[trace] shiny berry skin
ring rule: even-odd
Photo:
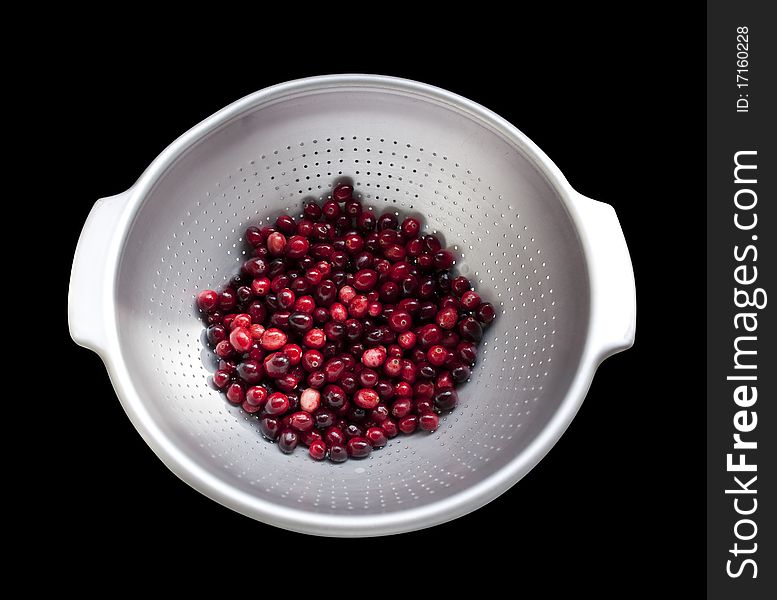
[[[366,210],[359,213],[356,218],[356,227],[363,232],[372,232],[376,226],[377,220],[374,214],[370,210]]]
[[[300,235],[292,235],[287,241],[285,248],[285,254],[288,258],[295,259],[299,259],[305,256],[309,250],[310,244],[307,238]]]
[[[313,221],[317,221],[321,217],[322,213],[320,206],[316,202],[311,202],[306,204],[303,212],[307,218]]]
[[[391,415],[396,418],[400,418],[404,417],[410,413],[413,407],[412,399],[408,398],[400,398],[395,400],[391,408]]]
[[[275,416],[277,415],[281,415],[287,412],[290,406],[288,398],[285,393],[277,392],[273,392],[267,399],[264,409],[267,414]]]
[[[219,295],[214,290],[203,290],[197,294],[197,304],[200,309],[206,312],[210,312],[216,309],[219,303]]]
[[[434,254],[434,264],[436,268],[441,269],[448,269],[453,265],[454,261],[454,256],[450,251],[446,250],[441,250]]]
[[[474,291],[470,290],[465,292],[461,296],[461,305],[467,310],[475,310],[481,303],[481,299],[478,293]]]
[[[317,349],[323,348],[326,342],[326,337],[325,333],[322,329],[314,328],[305,333],[303,337],[303,345],[308,348]]]
[[[258,227],[251,226],[246,229],[245,236],[246,241],[253,247],[256,247],[260,245],[265,241]]]
[[[347,397],[345,391],[339,386],[331,384],[324,387],[321,397],[326,407],[336,411],[344,406],[347,401]]]
[[[397,228],[399,224],[398,220],[395,214],[391,212],[387,212],[382,214],[377,221],[377,227],[378,231],[388,230],[392,230]]]
[[[428,350],[427,354],[427,358],[428,362],[435,366],[439,367],[444,364],[448,355],[448,350],[444,347],[440,345],[435,345]]]
[[[207,339],[211,346],[215,347],[219,343],[227,338],[226,330],[221,324],[215,324],[208,327],[206,331],[206,335]]]
[[[485,325],[490,324],[494,320],[495,316],[495,311],[493,305],[490,303],[482,303],[477,309],[475,313],[476,319],[481,323]]]
[[[456,391],[452,389],[444,389],[437,392],[434,397],[434,403],[436,408],[440,410],[449,410],[454,408],[458,403],[458,395]]]
[[[237,369],[237,373],[242,380],[249,384],[255,384],[261,381],[264,376],[264,369],[262,365],[258,360],[248,359],[238,364]]]
[[[297,446],[299,441],[298,433],[290,429],[284,429],[277,438],[278,447],[281,451],[287,454],[292,453]]]
[[[404,219],[401,225],[400,229],[402,237],[408,240],[418,237],[420,230],[420,223],[416,218],[409,217]]]
[[[435,318],[436,323],[443,329],[453,329],[456,325],[458,317],[458,312],[452,306],[447,308],[444,308],[438,312]]]
[[[378,281],[378,276],[375,270],[369,269],[362,269],[355,274],[353,286],[356,290],[364,292],[374,288]]]
[[[237,304],[237,298],[233,289],[227,288],[222,291],[219,295],[219,308],[223,311],[228,312],[235,308]]]
[[[332,189],[332,199],[338,203],[342,203],[346,202],[352,198],[353,192],[353,187],[346,183],[339,183]]]
[[[313,417],[308,412],[300,411],[290,415],[289,420],[289,426],[293,429],[300,432],[305,432],[311,430],[314,425]]]
[[[348,454],[346,449],[343,445],[334,444],[329,447],[329,459],[331,462],[340,463],[346,461],[348,458]]]
[[[266,388],[259,386],[252,386],[247,389],[245,395],[245,402],[252,405],[260,408],[260,409],[264,407],[267,401],[269,395]]]
[[[464,341],[458,344],[455,352],[462,362],[470,364],[474,363],[477,358],[477,346],[471,342]]]
[[[369,427],[366,432],[364,436],[373,448],[379,448],[385,446],[388,440],[384,430],[380,427]]]
[[[413,323],[411,315],[407,312],[397,310],[392,313],[388,320],[388,324],[392,331],[399,333],[406,332],[412,327]]]
[[[338,426],[332,425],[327,428],[324,433],[324,439],[328,446],[337,445],[344,445],[347,439],[345,433]]]
[[[257,296],[261,297],[265,296],[270,292],[271,286],[271,280],[267,277],[258,277],[252,281],[251,285],[252,293]]]
[[[246,352],[250,349],[253,342],[250,332],[246,327],[237,327],[231,331],[229,338],[229,342],[236,352]]]
[[[323,460],[325,458],[327,449],[325,442],[322,440],[317,440],[312,442],[309,446],[309,454],[312,459],[319,461]]]
[[[467,316],[458,324],[458,331],[462,339],[473,342],[478,342],[482,339],[483,332],[481,324],[473,317]]]
[[[287,241],[285,236],[279,232],[273,232],[268,237],[266,243],[268,250],[272,256],[281,256],[284,252]]]
[[[289,373],[291,367],[289,358],[281,352],[278,352],[271,355],[271,358],[265,360],[264,368],[268,377],[275,379],[281,378]]]
[[[300,407],[304,412],[313,413],[318,410],[321,404],[320,393],[319,391],[313,388],[307,388],[300,394]]]
[[[400,347],[405,350],[409,350],[415,346],[417,337],[416,334],[410,331],[406,331],[397,336],[397,342]]]
[[[387,352],[385,348],[381,346],[368,349],[362,354],[361,361],[364,366],[376,369],[380,367],[386,360],[387,356]]]
[[[410,434],[414,432],[417,428],[419,419],[417,415],[408,415],[398,420],[397,425],[400,431],[405,434]]]
[[[272,351],[278,350],[284,346],[287,342],[287,335],[279,329],[275,328],[270,328],[265,331],[260,341],[262,348]]]
[[[259,427],[261,432],[264,437],[270,440],[276,440],[280,432],[280,420],[270,416],[265,416],[259,420]]]
[[[234,354],[234,350],[231,344],[228,340],[223,340],[217,344],[214,351],[217,356],[221,358],[228,358]]]
[[[240,404],[244,401],[245,397],[245,391],[243,385],[237,382],[232,382],[226,389],[226,396],[229,401],[234,404]]]
[[[439,417],[436,413],[432,412],[425,412],[420,414],[418,418],[418,426],[420,430],[431,432],[435,431],[439,426]]]
[[[363,388],[356,392],[353,397],[353,401],[357,406],[366,410],[373,410],[379,403],[379,396],[375,390],[368,388]]]
[[[229,382],[231,378],[230,373],[224,370],[216,370],[213,376],[213,383],[217,388],[222,389],[226,387]]]
[[[363,437],[354,437],[349,439],[346,445],[348,455],[353,458],[366,458],[372,453],[372,446],[367,438]]]
[[[295,219],[288,215],[280,215],[276,220],[275,226],[277,230],[287,235],[293,234],[296,230],[296,224]]]

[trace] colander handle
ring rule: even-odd
[[[99,353],[107,349],[106,318],[110,309],[112,285],[110,285],[111,267],[115,262],[110,260],[110,245],[115,236],[118,222],[123,210],[127,203],[132,190],[126,192],[98,200],[92,208],[83,227],[74,256],[71,274],[68,298],[68,318],[71,337],[76,343]]]
[[[578,194],[577,210],[582,222],[583,242],[590,256],[588,263],[592,302],[589,341],[596,360],[600,361],[633,345],[635,337],[636,317],[636,291],[634,273],[625,237],[613,207]]]

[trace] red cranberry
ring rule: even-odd
[[[237,367],[237,372],[241,379],[249,384],[255,384],[261,381],[264,375],[264,369],[261,364],[255,360],[249,359],[240,363]]]
[[[461,296],[472,288],[469,280],[466,277],[460,276],[454,278],[451,282],[451,291],[457,296]]]
[[[359,374],[359,381],[362,386],[368,388],[373,388],[377,384],[379,377],[378,372],[370,368],[363,368]]]
[[[207,339],[211,346],[216,346],[220,342],[226,339],[227,335],[226,330],[222,325],[218,324],[209,326],[206,331],[206,335]]]
[[[413,257],[417,257],[421,255],[424,247],[422,239],[414,239],[407,242],[406,246],[407,254]]]
[[[395,400],[391,408],[391,415],[397,418],[402,418],[409,414],[413,407],[412,399],[406,397]]]
[[[328,221],[335,221],[342,215],[342,211],[337,201],[331,200],[324,203],[322,207],[322,211],[324,218]]]
[[[427,359],[432,365],[437,366],[442,366],[445,362],[448,354],[448,350],[444,347],[440,345],[435,345],[428,350],[427,355]]]
[[[444,389],[439,391],[435,394],[434,401],[435,407],[440,410],[449,410],[454,408],[458,403],[458,396],[456,390],[452,389]]]
[[[374,215],[370,210],[359,212],[356,218],[356,224],[357,228],[364,232],[370,232],[374,230],[376,226],[377,221]]]
[[[326,362],[323,369],[325,374],[326,380],[329,383],[337,382],[341,378],[345,371],[345,364],[343,360],[338,358],[332,358]]]
[[[494,320],[495,316],[495,311],[493,305],[490,303],[482,303],[476,311],[475,316],[479,322],[486,325],[490,323]]]
[[[457,310],[449,306],[448,308],[444,308],[437,313],[436,322],[442,329],[452,329],[456,324],[458,317]]]
[[[260,277],[253,280],[251,284],[252,293],[257,296],[266,296],[270,292],[271,286],[271,282],[269,278],[265,277]]]
[[[415,238],[419,235],[420,231],[420,222],[416,219],[411,217],[407,217],[402,223],[400,228],[402,236],[406,239],[411,239]]]
[[[381,423],[381,428],[386,433],[386,437],[390,439],[397,436],[399,431],[395,420],[389,418]]]
[[[456,383],[462,383],[466,381],[470,377],[471,371],[470,367],[462,363],[457,363],[452,366],[450,370],[451,376]]]
[[[324,439],[329,446],[336,445],[344,445],[347,439],[345,434],[342,429],[334,425],[327,428],[324,434]]]
[[[350,457],[355,458],[365,458],[369,456],[372,450],[372,446],[369,441],[369,440],[363,437],[353,437],[347,441],[347,452]]]
[[[261,432],[264,437],[270,440],[276,440],[280,432],[280,420],[269,416],[264,417],[259,420],[259,427]]]
[[[266,241],[266,245],[271,255],[275,256],[279,256],[283,254],[287,242],[285,236],[279,232],[275,232],[270,234]]]
[[[459,333],[464,340],[475,342],[479,342],[481,340],[483,333],[481,324],[475,319],[473,317],[467,316],[459,324],[458,329]]]
[[[325,385],[326,381],[326,376],[322,370],[318,370],[310,373],[307,378],[307,385],[315,389],[320,389]]]
[[[379,404],[379,395],[372,389],[364,388],[359,390],[354,394],[353,401],[359,407],[368,410],[374,409]]]
[[[329,408],[336,411],[346,405],[347,399],[345,391],[339,386],[330,384],[323,389],[322,398],[325,405]]]
[[[222,358],[229,358],[235,352],[231,344],[228,340],[223,340],[216,345],[215,350],[216,355]]]
[[[260,341],[261,346],[266,350],[275,351],[283,347],[287,342],[287,335],[279,329],[275,328],[271,328],[266,330]]]
[[[253,342],[250,332],[246,327],[238,327],[233,329],[229,337],[229,342],[236,351],[241,353],[246,352],[250,349]]]
[[[348,458],[348,454],[346,449],[343,445],[333,444],[329,448],[329,460],[336,463],[345,462]]]
[[[245,397],[245,392],[244,388],[242,384],[238,382],[233,382],[228,385],[226,392],[226,396],[229,401],[234,404],[240,404],[244,401]]]
[[[433,412],[423,412],[418,418],[418,426],[421,430],[431,432],[435,431],[439,426],[439,416]]]
[[[275,392],[268,397],[268,398],[264,408],[265,412],[270,415],[281,415],[287,412],[289,408],[289,400],[285,393]]]
[[[395,214],[391,212],[386,212],[379,217],[377,221],[377,227],[379,231],[396,229],[398,226],[398,220]]]
[[[301,365],[308,371],[314,371],[318,370],[323,366],[324,358],[321,352],[314,349],[304,351],[302,358]]]
[[[470,342],[462,342],[457,345],[456,349],[456,353],[463,362],[471,364],[475,362],[477,358],[477,347],[474,343]]]
[[[374,368],[378,368],[385,362],[387,355],[386,349],[381,346],[368,349],[364,353],[361,358],[361,362],[367,367]]]
[[[305,411],[309,413],[313,413],[319,409],[320,405],[320,392],[313,388],[308,388],[303,390],[300,399],[300,407]]]
[[[389,327],[395,332],[400,333],[408,331],[412,326],[412,317],[408,312],[402,311],[394,311],[388,320]]]
[[[291,429],[284,429],[280,434],[278,438],[278,446],[281,451],[287,454],[292,453],[297,446],[299,441],[299,437],[297,433]]]
[[[291,216],[287,215],[280,215],[276,220],[276,229],[281,232],[287,235],[293,234],[296,230],[296,222]]]
[[[325,333],[322,329],[314,328],[305,333],[303,340],[303,344],[309,348],[319,349],[323,348],[326,342],[326,337]]]
[[[237,298],[235,292],[229,288],[225,288],[219,295],[219,308],[223,311],[228,312],[235,308],[237,304]]]
[[[337,202],[342,203],[346,202],[352,198],[353,191],[353,187],[346,183],[339,183],[333,188],[332,195],[332,199]]]
[[[465,292],[461,296],[461,303],[464,308],[468,310],[475,310],[481,303],[480,295],[476,292],[470,290]]]
[[[408,415],[398,420],[398,427],[401,432],[405,434],[410,434],[414,432],[418,426],[418,420],[419,420],[417,415]]]
[[[220,389],[225,388],[230,381],[231,377],[230,373],[224,370],[216,370],[213,376],[213,382],[216,387]]]
[[[337,299],[337,286],[332,280],[324,280],[316,289],[314,293],[315,300],[320,306],[328,307]]]
[[[268,393],[266,388],[259,386],[252,386],[246,391],[245,398],[245,402],[259,408],[263,408],[267,401]]]
[[[355,273],[353,287],[359,291],[368,291],[376,286],[378,279],[377,273],[373,270],[369,269],[363,269]]]
[[[308,412],[300,411],[301,412],[296,412],[290,415],[289,422],[291,428],[300,432],[306,432],[313,428],[314,424],[314,421],[312,417]]]
[[[365,437],[370,444],[374,448],[379,448],[385,446],[388,440],[386,435],[384,431],[381,427],[369,427],[365,433]]]
[[[275,379],[277,379],[289,373],[291,367],[289,358],[285,354],[278,352],[271,355],[271,358],[265,360],[265,370],[268,377]]]
[[[216,309],[216,308],[219,303],[219,295],[214,290],[203,290],[197,296],[197,304],[200,309],[206,312],[210,312]]]
[[[260,245],[265,241],[258,227],[251,226],[246,229],[245,236],[246,241],[253,247],[256,247]]]
[[[295,259],[300,259],[308,253],[310,245],[308,239],[300,235],[294,235],[289,238],[285,247],[285,253],[288,258]]]
[[[320,440],[317,440],[312,442],[309,446],[309,453],[310,457],[314,459],[319,461],[324,459],[326,455],[326,445],[324,441]]]

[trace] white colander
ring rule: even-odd
[[[75,255],[69,293],[69,320],[72,339],[102,356],[121,403],[143,438],[174,473],[210,498],[260,521],[301,532],[338,536],[378,535],[414,530],[447,521],[484,505],[521,479],[555,444],[579,408],[600,361],[633,344],[636,312],[634,279],[626,243],[612,207],[576,194],[550,159],[517,129],[492,112],[458,95],[420,83],[382,76],[342,75],[304,79],[274,86],[241,99],[203,121],[169,146],[127,192],[97,201],[84,226]],[[208,383],[215,359],[202,343],[203,326],[193,303],[197,290],[222,286],[238,269],[245,253],[241,236],[247,226],[273,221],[281,212],[299,216],[304,199],[326,197],[334,180],[351,177],[358,197],[378,213],[389,210],[421,217],[427,231],[437,233],[457,254],[457,270],[475,281],[479,294],[497,307],[497,318],[487,330],[471,380],[460,389],[460,406],[443,418],[436,433],[397,437],[364,461],[313,462],[303,449],[286,456],[260,436],[255,419],[231,406]]]

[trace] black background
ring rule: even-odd
[[[40,535],[61,564],[77,561],[104,572],[121,572],[129,563],[145,568],[207,569],[210,575],[261,572],[269,579],[296,579],[293,569],[310,568],[323,583],[333,568],[357,579],[336,584],[341,593],[366,593],[372,580],[400,593],[408,576],[424,575],[430,592],[443,580],[505,580],[520,594],[523,586],[540,585],[554,595],[561,588],[618,595],[637,589],[651,596],[695,579],[700,592],[703,568],[703,268],[703,20],[636,12],[617,16],[588,8],[577,13],[530,15],[501,31],[494,21],[477,25],[461,14],[455,26],[397,23],[384,34],[327,21],[298,24],[268,37],[269,24],[216,41],[206,24],[179,43],[165,42],[168,32],[70,36],[48,60],[46,85],[61,100],[39,114],[57,130],[49,139],[63,172],[55,176],[61,193],[47,199],[58,228],[62,267],[55,284],[59,300],[64,302],[70,261],[82,225],[95,199],[126,190],[156,155],[185,130],[237,98],[271,84],[308,75],[343,72],[379,73],[413,78],[457,92],[491,108],[521,129],[552,158],[578,192],[615,206],[633,257],[638,291],[637,341],[633,349],[606,360],[599,370],[582,409],[561,441],[528,476],[494,502],[457,521],[416,533],[360,541],[307,537],[257,523],[210,501],[172,475],[143,442],[122,411],[99,358],[69,340],[64,307],[57,311],[61,362],[73,384],[58,418],[48,486],[56,495],[37,511]],[[74,540],[89,550],[67,552]]]

